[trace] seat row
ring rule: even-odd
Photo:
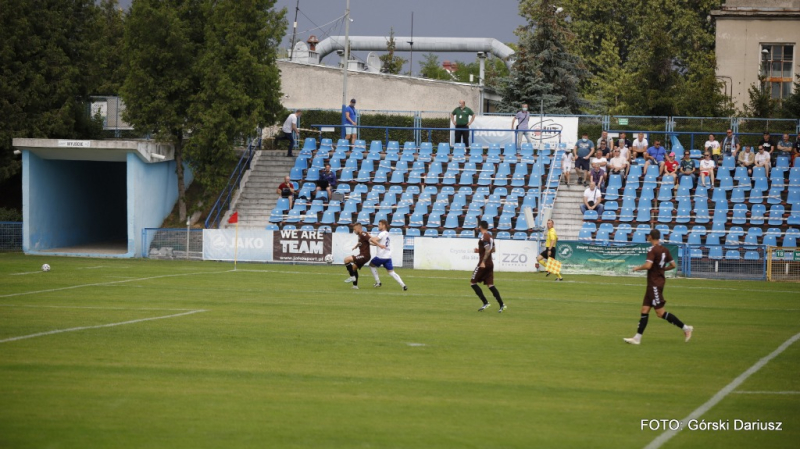
[[[778,246],[779,238],[783,237],[780,241],[782,247],[796,247],[798,238],[800,238],[800,229],[790,228],[785,233],[779,228],[769,228],[766,233],[761,227],[751,227],[746,230],[738,225],[726,229],[724,225],[715,225],[710,229],[700,225],[694,225],[690,231],[686,225],[669,226],[663,224],[654,226],[662,232],[662,240],[670,243],[695,245],[725,245],[731,247],[743,246],[747,249],[753,249],[760,245]],[[641,224],[634,228],[628,224],[621,224],[616,227],[610,223],[603,223],[596,227],[593,223],[584,223],[579,234],[579,240],[606,243],[646,243],[646,237],[652,228],[648,225]]]

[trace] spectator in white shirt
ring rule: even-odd
[[[599,217],[604,212],[604,207],[601,203],[603,198],[600,189],[599,190],[593,180],[584,191],[584,201],[581,207],[582,214],[589,210],[596,210]]]
[[[614,142],[612,138],[609,137],[607,131],[602,131],[601,137],[597,139],[596,145],[596,149],[601,147],[601,143],[604,141],[606,142],[606,146],[609,150],[613,150],[614,146]]]
[[[764,146],[759,146],[759,150],[755,156],[755,167],[764,167],[766,172],[768,178],[771,166],[771,157],[770,153],[766,152]]]
[[[615,148],[612,153],[613,155],[607,166],[608,171],[609,169],[609,174],[618,174],[623,176],[623,177],[627,175],[629,164],[628,160],[626,156],[622,154],[622,148]],[[625,150],[627,151],[627,147]]]
[[[638,133],[638,137],[633,141],[631,150],[631,155],[632,163],[638,158],[644,158],[647,150],[649,147],[649,141],[645,138],[643,133]]]
[[[703,158],[700,162],[700,185],[705,187],[709,187],[706,183],[706,177],[710,178],[710,186],[712,189],[715,181],[714,178],[714,172],[715,164],[711,157],[710,152],[705,152]]]
[[[620,155],[628,161],[630,157],[630,153],[629,149],[632,143],[626,138],[626,133],[622,132],[620,134],[615,147],[614,148],[620,150]]]
[[[716,162],[714,163],[719,163],[721,158],[721,150],[720,143],[714,139],[715,137],[712,133],[704,144],[705,152],[709,152],[712,156],[712,159]]]
[[[570,174],[574,166],[574,153],[570,151],[565,151],[562,157],[562,175],[564,178],[566,184],[568,185],[570,180]]]

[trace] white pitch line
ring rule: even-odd
[[[129,279],[117,281],[113,281],[98,283],[76,285],[52,289],[25,292],[0,295],[0,298],[13,297],[42,293],[46,293],[96,286],[105,286],[123,283],[142,281],[164,278],[185,276],[207,274],[216,274],[227,273],[231,271],[221,271],[217,272],[197,272],[163,275],[141,278]]]
[[[734,391],[733,394],[747,394],[768,395],[800,395],[800,391]]]
[[[196,309],[178,308],[140,308],[118,307],[90,306],[73,306],[51,305],[30,305],[0,304],[0,307],[17,308],[47,308],[70,309],[87,309],[110,310],[126,310],[149,311],[190,311]]]
[[[732,392],[753,374],[759,370],[769,362],[780,354],[796,341],[800,340],[800,332],[786,341],[770,354],[762,358],[718,392],[710,399],[695,410],[682,420],[678,430],[668,430],[657,437],[649,444],[644,449],[658,449],[673,437],[693,419],[698,419]]]
[[[13,276],[26,275],[30,274],[43,273],[43,271],[39,270],[40,271],[28,272],[11,273],[8,275]]]
[[[11,342],[31,338],[69,332],[91,329],[104,328],[149,321],[171,318],[206,312],[206,310],[199,309],[172,315],[139,319],[122,322],[91,326],[87,326],[56,330],[15,337],[0,340],[1,343]]]

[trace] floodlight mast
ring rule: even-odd
[[[299,0],[297,0],[296,4],[295,19],[294,17],[292,40],[290,50],[290,61],[293,61],[294,49],[296,37],[297,27],[297,21],[299,10]]]
[[[345,138],[345,126],[349,125],[345,121],[345,109],[347,106],[347,73],[349,62],[349,44],[350,4],[350,0],[346,0],[345,25],[345,36],[344,51],[343,78],[342,110],[342,121],[341,138]]]

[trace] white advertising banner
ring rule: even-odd
[[[238,261],[249,262],[262,262],[273,261],[273,232],[262,229],[239,229],[238,234],[238,248],[236,255]],[[236,229],[204,229],[203,234],[203,260],[209,260],[234,261]]]
[[[444,238],[423,238],[415,238],[414,263],[414,269],[471,271],[478,265],[478,254],[473,252],[477,247],[478,239]],[[502,272],[534,272],[539,243],[535,241],[495,240],[496,251],[493,256],[495,271]]]
[[[353,249],[357,242],[357,238],[355,234],[349,233],[333,233],[332,253],[333,257],[333,264],[343,264],[346,256],[358,254],[358,249]],[[393,247],[392,252],[392,262],[394,267],[398,268],[403,267],[403,238],[399,236],[390,235],[390,241]],[[377,247],[371,246],[371,257],[375,257]]]
[[[558,143],[560,133],[560,141],[570,147],[578,140],[578,131],[579,117],[555,117],[545,116],[541,118],[537,115],[530,115],[528,130],[542,130],[544,132],[532,131],[527,134],[533,142],[541,140],[545,143]],[[496,144],[504,145],[514,143],[515,133],[511,130],[512,116],[477,116],[471,126],[472,134],[472,141],[483,145]],[[525,138],[520,135],[521,142],[526,142]],[[451,143],[455,133],[451,132]]]

